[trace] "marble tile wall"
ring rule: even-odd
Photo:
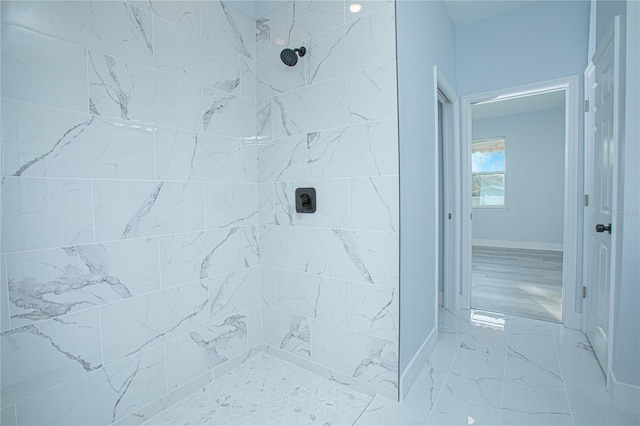
[[[0,291],[1,401],[2,424],[138,424],[262,350],[259,248],[259,190],[256,133],[256,52],[253,20],[217,0],[199,1],[110,1],[2,2],[2,149]]]
[[[258,165],[259,242],[262,296],[263,334],[266,351],[318,373],[371,394],[376,393],[392,398],[398,397],[398,258],[398,161],[394,1],[362,2],[363,10],[355,15],[348,10],[349,1],[291,1],[256,21],[257,97]],[[317,212],[311,215],[295,213],[294,188],[308,186],[316,187],[318,201]],[[282,48],[305,46],[308,52],[295,67],[286,67],[278,57]]]

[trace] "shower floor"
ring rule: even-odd
[[[144,425],[200,425],[205,424],[228,425],[280,425],[309,424],[328,425],[353,424],[372,401],[371,397],[353,391],[339,384],[272,356],[264,353],[255,356],[237,368],[147,421]]]

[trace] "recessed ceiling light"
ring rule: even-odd
[[[349,7],[349,11],[352,13],[359,13],[362,9],[362,5],[358,3],[352,3]]]
[[[275,41],[276,44],[281,46],[285,44],[285,41],[283,39],[279,38],[278,37]]]

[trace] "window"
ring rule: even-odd
[[[472,206],[505,206],[505,137],[474,141],[472,143]]]

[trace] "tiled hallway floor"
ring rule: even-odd
[[[566,329],[560,325],[523,318],[465,311],[453,313],[442,309],[440,313],[440,328],[439,343],[404,402],[400,403],[377,397],[372,399],[286,362],[264,354],[256,356],[232,372],[149,420],[146,425],[241,424],[272,424],[287,425],[300,424],[411,425],[418,424],[441,425],[492,425],[503,424],[538,425],[640,425],[640,418],[614,409],[608,401],[603,375],[584,335],[578,331]]]

